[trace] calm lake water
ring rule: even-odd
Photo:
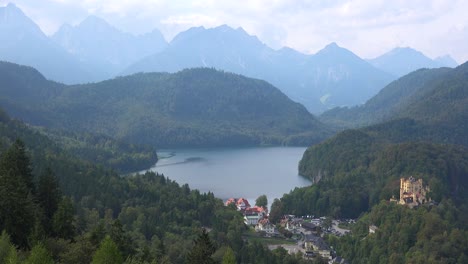
[[[310,181],[298,175],[298,164],[306,148],[302,147],[263,147],[261,148],[210,149],[165,150],[157,153],[161,160],[149,170],[163,174],[181,185],[187,183],[193,189],[198,189],[202,192],[212,191],[216,196],[224,200],[233,197],[243,197],[248,199],[253,207],[257,197],[263,194],[267,195],[270,206],[274,198],[280,198],[294,188],[311,185]]]

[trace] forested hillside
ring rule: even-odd
[[[231,261],[246,263],[308,263],[299,256],[289,255],[283,250],[270,251],[261,244],[243,242],[242,237],[244,227],[242,215],[233,208],[224,206],[222,201],[214,197],[214,193],[203,193],[190,189],[188,185],[181,186],[162,175],[152,173],[123,177],[103,166],[82,159],[63,148],[60,142],[56,142],[47,135],[17,121],[11,120],[3,111],[0,115],[0,204],[0,263],[101,263],[105,260],[111,263],[190,263],[198,259],[220,262],[225,258]],[[202,229],[210,230],[209,235]],[[24,141],[15,138],[22,137]]]
[[[468,259],[468,232],[466,227],[467,215],[466,207],[458,208],[449,200],[444,200],[437,206],[423,206],[416,209],[411,209],[407,207],[386,202],[382,202],[376,206],[368,213],[361,217],[352,230],[351,234],[340,238],[329,236],[328,240],[338,252],[351,263],[390,263],[394,264],[405,263],[467,263]],[[374,225],[378,228],[374,234],[369,234],[369,225]]]
[[[191,147],[294,144],[306,145],[318,142],[330,134],[327,128],[313,117],[304,107],[292,101],[274,87],[263,81],[209,69],[198,69],[184,70],[175,74],[159,73],[137,74],[97,83],[72,86],[66,86],[45,80],[35,69],[8,63],[0,63],[0,86],[1,91],[0,102],[10,114],[33,124],[62,129],[102,134],[132,143],[149,144],[159,147]]]
[[[101,136],[90,134],[82,134],[57,130],[51,130],[39,127],[30,126],[19,121],[12,119],[0,108],[0,133],[3,145],[0,145],[0,150],[4,150],[4,148],[17,138],[22,139],[31,146],[31,151],[38,154],[33,157],[42,159],[46,156],[63,152],[60,150],[65,150],[68,157],[73,156],[87,162],[93,163],[97,163],[121,173],[133,172],[147,168],[156,163],[157,157],[155,149],[149,146],[144,146],[136,145],[114,140],[106,136]],[[36,163],[44,163],[43,160],[37,160]]]
[[[325,113],[321,117],[321,121],[332,123],[339,126],[346,127],[353,127],[373,124],[394,119],[405,118],[413,119],[421,123],[423,126],[449,128],[455,133],[453,136],[460,137],[456,130],[465,130],[468,116],[467,102],[468,94],[468,63],[465,63],[454,69],[445,68],[433,69],[422,69],[409,74],[393,82],[380,91],[381,92],[369,100],[362,106],[351,108],[336,108]]]
[[[440,201],[444,198],[450,198],[463,204],[468,202],[467,192],[468,188],[468,150],[461,146],[411,142],[407,143],[391,144],[380,141],[370,134],[359,130],[348,130],[321,144],[308,149],[305,153],[299,165],[300,174],[313,179],[316,184],[309,188],[297,189],[289,195],[283,197],[285,208],[292,209],[298,213],[316,212],[322,215],[332,215],[338,217],[356,217],[369,209],[383,199],[388,200],[394,195],[399,197],[399,178],[413,176],[421,179],[431,187],[433,200]],[[296,202],[302,199],[301,203]]]

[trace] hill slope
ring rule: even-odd
[[[160,73],[138,74],[87,85],[67,86],[47,81],[34,69],[7,63],[0,63],[0,84],[1,90],[0,103],[14,116],[35,124],[58,128],[99,133],[134,143],[151,144],[159,147],[192,146],[228,146],[274,144],[309,144],[319,141],[328,135],[328,130],[299,104],[293,102],[272,85],[260,80],[251,79],[238,75],[207,69],[197,69],[185,70],[174,74]]]
[[[453,130],[452,136],[457,137],[457,141],[461,144],[466,145],[461,133],[467,131],[466,122],[468,115],[468,62],[453,69],[446,68],[434,69],[422,69],[405,76],[390,84],[362,106],[351,108],[337,108],[320,115],[322,121],[345,127],[361,126],[403,118],[415,119],[420,124],[436,130],[440,129]]]
[[[45,166],[46,161],[50,159],[56,160],[71,158],[78,160],[84,163],[91,163],[123,173],[133,172],[147,168],[156,163],[157,157],[155,150],[151,147],[147,146],[140,146],[117,141],[111,138],[102,135],[82,134],[71,132],[67,132],[56,130],[51,130],[39,127],[34,127],[17,120],[12,119],[0,108],[0,152],[2,152],[6,146],[11,145],[18,137],[31,146],[31,151],[37,163],[41,163]]]

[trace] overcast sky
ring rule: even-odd
[[[412,47],[433,58],[447,53],[460,63],[468,61],[468,0],[364,0],[352,1],[330,0],[299,0],[295,1],[279,0],[197,0],[191,1],[169,0],[0,0],[0,6],[4,6],[9,2],[14,3],[39,25],[46,34],[51,35],[64,23],[75,25],[91,14],[101,17],[119,29],[137,34],[148,32],[155,28],[159,29],[169,42],[179,32],[195,26],[213,27],[224,24],[235,28],[242,27],[250,34],[257,35],[259,39],[275,49],[287,46],[308,54],[315,53],[332,41],[364,58],[373,58],[395,47]]]

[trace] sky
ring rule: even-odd
[[[136,34],[146,33],[156,28],[162,32],[168,42],[178,33],[195,26],[214,27],[225,24],[234,28],[241,27],[251,35],[256,35],[262,42],[275,49],[286,46],[308,54],[314,54],[332,41],[352,51],[362,58],[374,58],[396,47],[411,47],[432,58],[447,54],[451,55],[459,64],[468,60],[468,0],[359,0],[353,1],[331,0],[206,0],[181,1],[177,0],[0,0],[0,7],[10,2],[16,4],[28,16],[37,23],[47,35],[52,35],[64,22],[75,26],[89,15],[95,15],[102,18],[120,30]]]

